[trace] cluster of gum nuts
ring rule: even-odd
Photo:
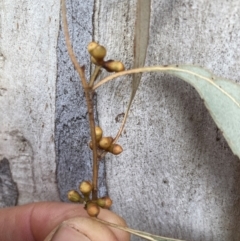
[[[76,190],[72,190],[68,192],[68,199],[72,202],[85,204],[85,209],[86,209],[89,216],[93,217],[97,217],[100,211],[100,207],[103,208],[107,209],[111,207],[112,203],[112,201],[109,197],[105,197],[99,198],[96,200],[90,200],[90,197],[92,189],[93,188],[91,182],[87,181],[84,181],[80,184],[79,189],[82,195],[79,194]]]
[[[107,52],[105,47],[95,42],[90,42],[87,47],[88,51],[91,56],[91,61],[92,63],[105,69],[109,72],[119,72],[124,70],[125,68],[122,62],[113,60],[109,60],[105,61],[104,60],[105,57]]]
[[[80,203],[84,204],[88,214],[92,217],[97,217],[100,211],[100,208],[110,208],[112,204],[112,200],[108,197],[99,198],[95,200],[91,200],[90,197],[93,187],[90,181],[84,181],[80,184],[79,189],[81,194],[75,190],[70,190],[68,193],[68,198],[71,202]],[[106,50],[104,46],[102,46],[95,42],[91,42],[88,46],[88,51],[91,56],[91,62],[96,65],[103,68],[109,72],[119,72],[124,70],[125,68],[122,62],[113,60],[109,60],[105,61],[104,59],[106,55]],[[96,141],[98,154],[99,158],[103,152],[108,152],[117,155],[123,151],[122,147],[118,144],[114,143],[114,139],[111,136],[103,137],[103,132],[100,127],[96,126],[95,129]],[[89,144],[90,149],[93,149],[92,141],[90,141]]]
[[[116,155],[120,154],[123,150],[121,146],[119,144],[113,143],[114,139],[110,136],[105,137],[101,136],[103,135],[103,131],[102,131],[101,127],[97,126],[95,128],[96,142],[98,150],[99,151],[104,151],[109,152],[115,155]],[[92,141],[90,141],[89,144],[90,149],[92,149]]]
[[[100,207],[103,208],[108,208],[112,205],[112,201],[109,197],[105,197],[99,198],[96,200],[91,200],[90,197],[93,187],[90,181],[84,181],[80,184],[79,189],[81,194],[77,191],[76,190],[72,190],[68,192],[68,199],[72,202],[85,204],[85,208],[90,217],[97,217],[100,211]],[[96,142],[98,150],[100,152],[104,151],[109,152],[115,155],[119,154],[123,151],[122,147],[118,144],[113,143],[113,138],[109,136],[107,137],[103,137],[103,132],[101,128],[97,126],[95,128]],[[90,141],[89,146],[92,150],[92,141]],[[97,154],[101,155],[101,153]]]

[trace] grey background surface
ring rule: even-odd
[[[125,130],[119,142],[125,150],[120,156],[114,157],[107,155],[105,165],[101,165],[101,194],[108,192],[114,201],[113,210],[126,219],[129,226],[145,231],[181,239],[199,241],[222,240],[240,240],[240,161],[232,153],[223,137],[206,110],[203,102],[193,88],[182,81],[170,76],[152,73],[143,75],[140,86],[132,106]],[[0,180],[8,180],[7,187],[2,181],[0,187],[1,191],[0,202],[1,207],[41,200],[66,200],[66,191],[76,187],[81,180],[91,177],[91,156],[87,146],[88,139],[87,114],[80,83],[67,55],[59,19],[60,6],[59,1],[32,1],[18,0],[10,3],[9,0],[0,0],[1,11],[0,82],[0,161]],[[152,0],[151,5],[150,36],[145,65],[150,65],[184,63],[200,65],[212,70],[214,74],[239,82],[240,46],[240,3],[236,0],[232,1],[220,0],[210,1],[156,1]],[[92,70],[86,50],[87,43],[93,39],[106,46],[108,51],[107,58],[122,60],[129,69],[133,64],[133,49],[136,8],[136,1],[100,1],[68,1],[68,16],[70,31],[74,49],[80,62],[86,66],[87,77]],[[121,115],[125,112],[130,94],[130,85],[131,77],[125,77],[107,84],[96,91],[96,109],[98,120],[106,135],[115,135],[120,125]],[[10,194],[15,196],[10,204]]]

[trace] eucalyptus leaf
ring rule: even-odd
[[[137,68],[141,66],[144,66],[148,44],[149,36],[150,15],[151,7],[151,0],[138,0],[137,2],[136,17],[135,29],[134,44],[134,59],[133,68]],[[141,77],[141,73],[139,74],[135,74],[133,75],[132,86],[132,91],[130,101],[130,106],[139,86],[140,81]]]
[[[213,119],[223,134],[234,154],[236,154],[240,159],[240,85],[229,80],[214,76],[208,71],[202,68],[194,66],[186,65],[182,65],[178,68],[186,71],[171,70],[167,72],[184,80],[193,86],[197,91],[203,100]]]
[[[136,68],[144,65],[146,57],[149,35],[150,16],[151,8],[151,0],[138,0],[136,4],[137,4],[136,11],[135,34],[134,35],[134,58],[133,67]],[[127,118],[131,105],[136,93],[139,86],[142,74],[143,73],[137,73],[139,74],[134,74],[132,80],[132,90],[130,98],[126,112],[123,121],[119,130],[115,138],[114,137],[114,142],[116,142],[120,136],[126,122]]]
[[[125,75],[134,73],[153,72],[165,72],[173,75],[180,78],[193,86],[200,95],[203,100],[213,119],[219,128],[222,132],[230,147],[234,154],[240,158],[240,85],[230,80],[215,76],[210,72],[203,68],[191,65],[170,65],[166,66],[158,66],[146,67],[124,71],[107,77],[94,86],[94,89],[111,80],[118,77]]]

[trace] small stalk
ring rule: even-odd
[[[94,83],[100,72],[101,67],[100,66],[96,66],[94,70],[94,72],[90,79],[89,86],[91,89],[93,87]]]
[[[94,113],[93,108],[93,102],[92,100],[94,91],[93,91],[92,87],[90,87],[86,80],[84,68],[80,66],[75,55],[71,44],[68,28],[66,13],[66,9],[65,0],[62,0],[62,15],[63,27],[66,43],[67,48],[69,56],[75,68],[78,73],[81,80],[85,95],[87,106],[89,118],[90,131],[91,135],[92,142],[93,164],[93,180],[92,182],[93,186],[92,195],[92,199],[97,199],[98,187],[98,164],[97,147],[95,131]]]
[[[93,186],[92,195],[92,199],[95,200],[99,197],[97,196],[98,190],[98,161],[97,146],[95,130],[94,114],[93,105],[93,99],[92,101],[93,94],[92,90],[88,88],[86,89],[84,88],[87,105],[89,118],[89,122],[91,135],[92,144],[93,150],[92,148],[93,156],[93,173],[92,182]]]

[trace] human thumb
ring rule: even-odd
[[[90,239],[85,235],[81,233],[73,228],[66,226],[60,226],[53,235],[51,241],[90,241]]]
[[[47,237],[44,241],[90,241],[88,240],[95,241],[118,241],[118,237],[117,233],[107,226],[96,221],[91,218],[85,217],[76,217],[78,218],[73,218],[65,221],[52,231]],[[126,236],[127,237],[122,240],[128,240],[130,239]]]

